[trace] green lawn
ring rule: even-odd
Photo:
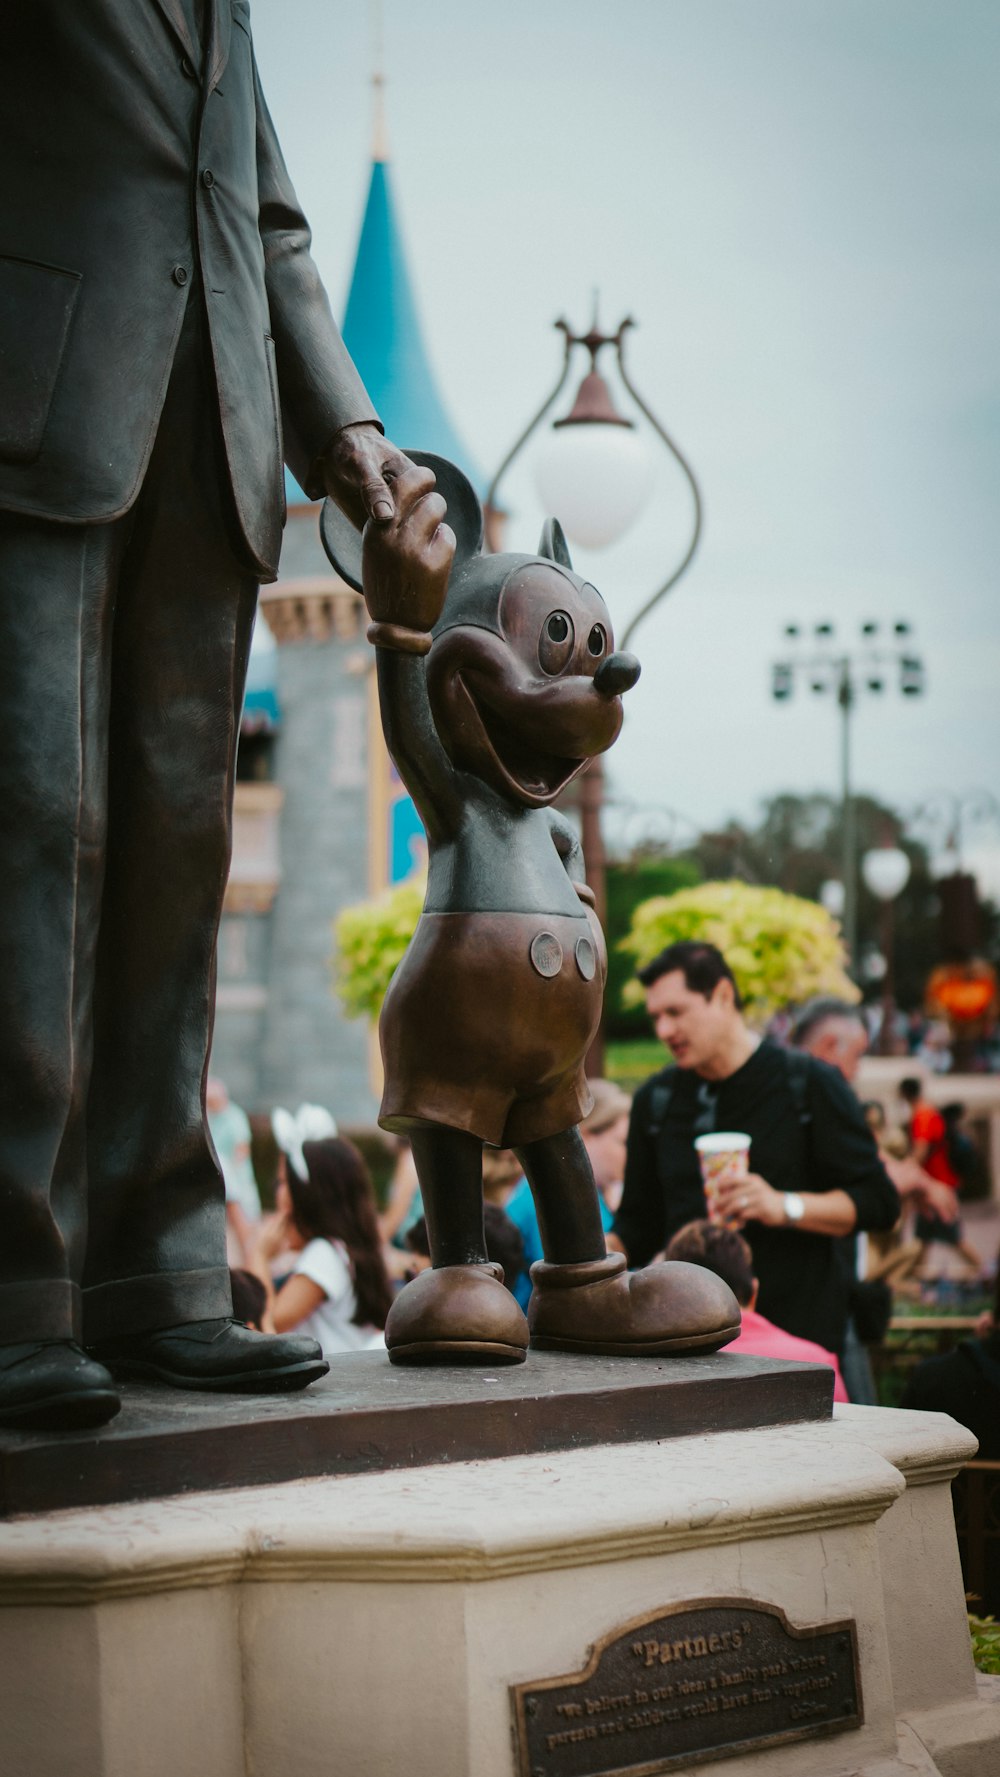
[[[650,1038],[609,1042],[606,1048],[605,1067],[606,1076],[627,1090],[632,1091],[653,1073],[659,1071],[669,1059],[666,1049],[654,1038]]]

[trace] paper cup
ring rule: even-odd
[[[696,1138],[694,1145],[700,1162],[709,1221],[716,1222],[722,1220],[717,1207],[717,1181],[724,1172],[741,1176],[749,1172],[750,1135],[738,1132],[714,1132]]]

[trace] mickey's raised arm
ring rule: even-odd
[[[444,522],[446,504],[436,489],[432,470],[412,463],[393,485],[396,513],[390,523],[369,522],[365,527],[362,552],[362,586],[370,617],[368,639],[376,647],[380,709],[386,745],[432,839],[443,839],[453,829],[460,813],[453,768],[437,735],[427,695],[425,659],[432,642],[431,630],[443,610],[456,537]]]
[[[453,767],[436,732],[428,698],[425,661],[432,644],[432,630],[443,610],[456,545],[455,534],[445,521],[446,503],[436,488],[435,472],[425,463],[400,456],[401,472],[384,471],[394,505],[391,519],[370,519],[361,532],[344,509],[328,499],[321,520],[321,537],[328,556],[341,577],[364,595],[370,619],[368,638],[376,648],[380,711],[387,748],[415,804],[430,837],[443,840],[454,831],[460,812]]]

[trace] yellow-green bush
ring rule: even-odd
[[[424,899],[426,880],[422,877],[408,880],[370,901],[344,908],[334,923],[336,989],[348,1016],[376,1019],[393,974],[401,961],[418,922]]]
[[[845,971],[845,955],[838,925],[820,904],[779,891],[733,880],[710,882],[641,903],[633,913],[630,932],[619,945],[640,969],[671,943],[687,938],[712,943],[722,952],[731,967],[750,1019],[761,1024],[783,1005],[800,1004],[817,994],[833,995],[854,1002],[861,996]],[[642,1003],[642,988],[635,979],[627,984],[623,997],[626,1004]]]
[[[1000,1674],[1000,1626],[993,1616],[979,1617],[969,1614],[969,1623],[973,1649],[974,1663],[979,1671],[989,1674]]]

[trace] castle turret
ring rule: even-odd
[[[408,874],[420,860],[420,824],[385,755],[372,694],[372,660],[365,638],[362,601],[331,571],[317,534],[319,507],[286,475],[289,508],[278,581],[262,590],[254,657],[255,682],[245,710],[235,808],[234,859],[222,922],[213,1069],[226,1079],[234,1096],[251,1109],[306,1099],[326,1104],[345,1122],[370,1119],[375,1109],[368,1029],[344,1018],[331,988],[332,924],[339,909]],[[376,135],[367,198],[344,321],[343,334],[389,437],[400,446],[433,451],[459,463],[479,486],[482,480],[447,415],[428,359],[396,212],[381,117],[381,81],[376,77]]]

